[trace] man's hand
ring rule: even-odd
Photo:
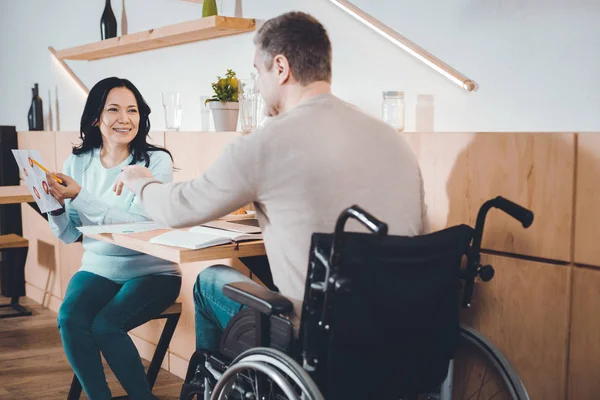
[[[49,187],[49,192],[64,208],[64,199],[72,199],[76,198],[79,193],[81,189],[80,185],[72,178],[63,174],[55,173],[54,175],[59,178],[63,181],[63,185],[59,184],[52,176],[53,175],[46,173],[46,181]]]
[[[121,195],[124,186],[131,190],[132,188],[131,184],[135,181],[141,179],[149,178],[153,178],[153,176],[149,169],[138,165],[131,165],[123,168],[121,173],[118,177],[113,187],[113,191],[118,195]]]

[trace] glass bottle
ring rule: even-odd
[[[31,104],[28,115],[28,122],[30,131],[39,131],[43,130],[43,112],[42,101],[39,95],[39,88],[37,82],[34,88],[32,88],[32,97]]]
[[[111,0],[106,0],[105,7],[101,19],[100,23],[101,29],[101,39],[103,40],[116,37],[117,35],[117,22],[111,6]]]
[[[216,0],[205,0],[203,3],[202,17],[207,17],[215,15],[218,15]]]
[[[405,120],[405,116],[404,93],[401,91],[383,91],[382,112],[382,119],[396,129],[401,132],[404,130]]]

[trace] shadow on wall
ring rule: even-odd
[[[48,271],[48,276],[44,290],[44,295],[42,303],[43,305],[48,306],[50,299],[49,297],[51,294],[57,278],[56,257],[56,251],[55,246],[40,240],[37,240],[37,262],[40,267],[45,267]]]

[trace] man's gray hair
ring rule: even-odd
[[[281,54],[286,57],[290,65],[292,74],[301,85],[306,85],[316,81],[322,81],[331,82],[332,70],[332,52],[331,43],[326,30],[320,22],[310,15],[302,12],[288,12],[265,22],[256,35],[254,41],[264,56],[265,65],[268,69],[272,69],[274,57]]]

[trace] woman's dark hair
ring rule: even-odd
[[[81,119],[80,128],[80,136],[82,143],[78,146],[73,147],[73,154],[78,155],[92,151],[93,149],[102,147],[102,133],[97,125],[105,105],[108,94],[113,88],[124,87],[130,90],[135,96],[140,117],[137,136],[129,143],[129,149],[133,157],[132,164],[136,164],[137,162],[144,161],[147,168],[149,166],[150,158],[149,152],[156,151],[164,151],[173,159],[171,153],[164,148],[147,143],[147,139],[150,129],[149,115],[151,110],[139,91],[129,80],[115,77],[109,77],[98,82],[91,90],[88,96]]]

